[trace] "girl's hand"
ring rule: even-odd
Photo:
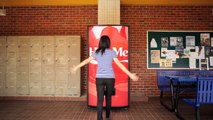
[[[129,77],[131,78],[129,79],[132,79],[134,81],[138,81],[139,77],[134,73],[131,73]]]
[[[70,72],[73,74],[76,74],[77,69],[76,66],[74,66],[70,68]]]

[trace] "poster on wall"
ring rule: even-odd
[[[129,29],[128,26],[112,26],[97,25],[93,26],[89,26],[88,31],[89,51],[89,56],[91,56],[95,51],[98,47],[98,44],[100,39],[102,35],[108,35],[110,39],[111,43],[111,49],[113,49],[117,54],[117,56],[120,62],[128,69],[129,65],[128,50],[128,43],[129,39],[128,34]],[[112,98],[112,107],[128,107],[129,105],[129,80],[127,75],[120,69],[119,69],[117,65],[113,62],[113,67],[115,75],[115,89],[116,89],[115,93],[116,93]],[[95,107],[97,106],[97,102],[96,81],[96,71],[98,64],[96,60],[94,60],[89,63],[88,72],[88,82],[87,87],[88,85],[87,99],[87,103],[89,107]],[[104,107],[105,105],[105,99],[104,101]]]

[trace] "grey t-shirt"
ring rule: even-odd
[[[112,66],[113,57],[114,58],[118,57],[117,56],[115,51],[110,49],[106,49],[104,53],[103,54],[102,56],[101,51],[99,53],[95,53],[95,51],[92,55],[92,57],[95,58],[98,63],[98,68],[96,74],[96,78],[115,78],[114,73]]]

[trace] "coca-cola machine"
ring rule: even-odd
[[[89,56],[91,56],[94,51],[98,48],[99,41],[101,36],[104,35],[108,35],[110,39],[111,43],[111,49],[115,50],[117,54],[117,56],[121,63],[128,69],[129,67],[129,56],[128,58],[129,53],[128,46],[129,40],[128,33],[129,29],[128,26],[112,25],[114,26],[102,25],[97,25],[93,26],[89,26],[88,28],[89,52]],[[128,107],[129,105],[129,79],[127,75],[113,62],[113,67],[115,74],[115,95],[112,96],[112,107]],[[95,107],[97,106],[97,102],[96,81],[96,76],[97,64],[98,64],[96,60],[92,60],[89,64],[88,69],[88,81],[87,85],[88,89],[87,94],[87,103],[88,107]],[[105,106],[105,97],[104,100],[103,106]]]

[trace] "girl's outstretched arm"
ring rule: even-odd
[[[134,73],[132,73],[117,59],[119,58],[115,58],[113,59],[116,64],[116,66],[117,64],[119,68],[130,77],[133,81],[137,81],[138,80],[138,76]]]
[[[87,64],[92,60],[95,59],[91,56],[89,57],[77,65],[74,65],[73,68],[72,66],[70,70],[71,72],[72,73],[76,73],[77,70],[83,66]]]

